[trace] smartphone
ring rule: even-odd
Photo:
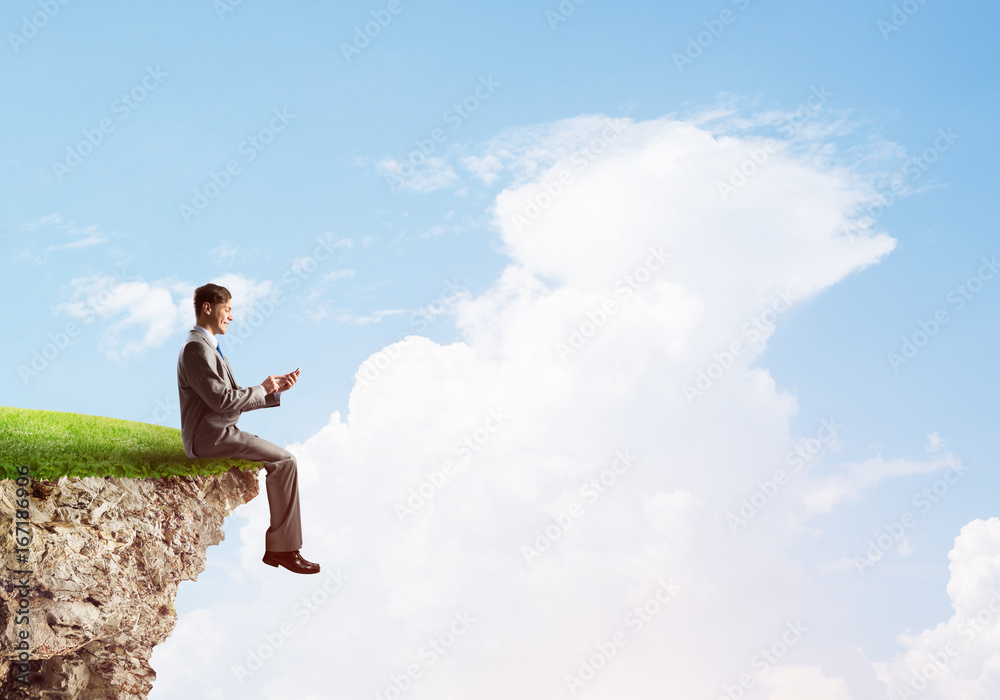
[[[296,372],[298,372],[300,368],[296,368],[296,370],[293,370],[293,372],[287,373],[290,375],[295,373]],[[288,375],[284,375],[287,376],[289,376]]]

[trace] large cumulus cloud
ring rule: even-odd
[[[747,698],[841,700],[851,696],[852,675],[822,666],[817,604],[807,593],[809,576],[789,553],[788,543],[800,536],[774,518],[735,534],[725,516],[783,463],[798,439],[788,429],[797,404],[757,361],[784,313],[806,313],[808,298],[890,253],[895,241],[856,215],[872,193],[866,177],[835,158],[810,156],[790,143],[676,118],[635,121],[593,116],[513,132],[484,145],[470,163],[490,163],[488,180],[508,182],[495,198],[494,217],[511,263],[487,291],[454,306],[460,341],[443,346],[416,335],[382,350],[360,366],[346,417],[335,412],[322,431],[290,449],[300,457],[306,553],[340,577],[296,577],[267,570],[258,563],[267,510],[263,497],[245,508],[239,565],[218,576],[233,583],[229,595],[181,618],[177,632],[152,658],[160,677],[151,697],[390,698],[719,697],[739,685]],[[720,194],[719,183],[766,145],[768,157],[735,193]],[[211,672],[182,663],[198,644],[194,629],[214,638]],[[804,502],[782,493],[769,508],[810,510]]]

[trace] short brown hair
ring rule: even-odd
[[[232,296],[227,288],[212,283],[208,283],[196,289],[194,293],[194,306],[196,318],[200,315],[202,305],[207,302],[213,305],[230,301]]]

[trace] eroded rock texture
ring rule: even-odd
[[[0,552],[4,557],[0,576],[0,697],[7,699],[119,700],[146,699],[156,674],[148,664],[153,648],[169,636],[177,620],[173,605],[180,580],[195,580],[205,567],[207,547],[223,541],[223,520],[237,507],[258,495],[257,471],[232,471],[216,476],[175,477],[167,479],[65,478],[56,483],[32,482],[30,500],[28,576],[11,573],[25,566],[16,559],[17,484],[11,480],[0,481]],[[31,655],[28,685],[19,682],[15,643],[25,624],[15,624],[21,591],[27,593]],[[25,577],[29,588],[17,589]]]

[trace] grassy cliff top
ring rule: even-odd
[[[54,481],[63,476],[107,476],[137,478],[150,478],[200,474],[207,475],[225,472],[231,468],[250,469],[260,467],[258,463],[232,459],[189,459],[185,455],[179,430],[162,426],[111,418],[80,414],[8,407],[0,407],[0,478],[16,479],[18,465],[27,465],[34,479]]]

